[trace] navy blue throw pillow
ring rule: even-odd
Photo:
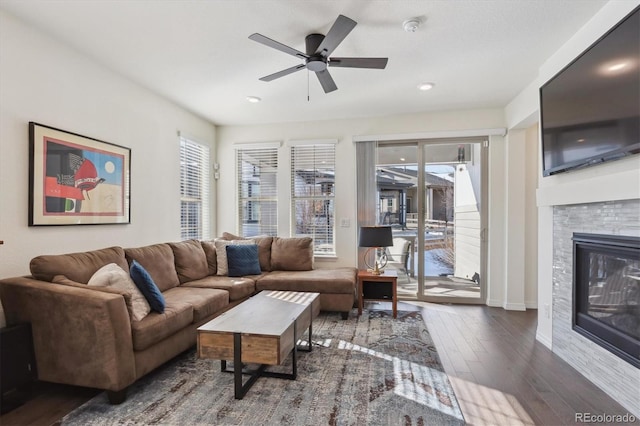
[[[149,274],[135,259],[130,266],[130,276],[136,285],[148,302],[152,310],[159,313],[163,313],[165,309],[165,300],[161,292]]]
[[[257,275],[261,273],[258,254],[258,247],[256,244],[244,245],[237,245],[231,244],[226,246],[228,265],[228,276],[233,277],[239,277],[249,275]]]

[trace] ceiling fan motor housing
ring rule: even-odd
[[[315,34],[310,34],[306,36],[305,40],[306,52],[307,55],[311,56],[315,55],[318,48],[324,39],[326,37],[322,34],[313,33]]]
[[[321,34],[317,34],[313,33],[306,36],[305,40],[306,52],[309,57],[305,61],[306,66],[310,71],[317,72],[325,70],[327,67],[327,57],[321,54],[324,52],[317,52],[318,48],[322,42],[324,40],[325,36]]]

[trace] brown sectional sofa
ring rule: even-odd
[[[125,400],[127,387],[141,377],[195,344],[197,327],[262,290],[319,291],[322,311],[340,311],[345,319],[355,303],[356,268],[307,269],[313,262],[312,250],[300,250],[300,244],[309,246],[311,239],[264,237],[254,239],[258,246],[261,274],[239,277],[218,275],[218,251],[215,242],[192,240],[174,243],[165,243],[136,248],[113,247],[81,253],[38,256],[30,262],[31,276],[0,279],[0,295],[8,324],[31,322],[38,375],[39,380],[103,389],[107,390],[111,402],[116,403]],[[151,312],[139,321],[131,319],[131,295],[112,287],[87,286],[92,276],[105,265],[115,263],[128,273],[134,260],[144,267],[162,293],[167,305],[163,313]],[[272,265],[281,268],[291,266],[293,270],[273,270]],[[234,236],[225,233],[226,239],[231,240]]]

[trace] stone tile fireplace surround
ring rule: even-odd
[[[640,199],[601,202],[573,205],[553,206],[553,318],[552,341],[553,351],[586,377],[610,395],[637,417],[640,417],[640,370],[595,343],[572,330],[572,282],[573,244],[572,237],[574,232],[617,235],[640,236]]]

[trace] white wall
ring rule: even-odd
[[[0,10],[0,238],[5,244],[0,246],[0,277],[29,274],[29,260],[37,255],[89,250],[115,245],[133,247],[159,242],[180,240],[179,155],[178,130],[194,137],[214,148],[215,126],[95,63],[90,59],[34,30],[5,12]],[[28,121],[33,121],[131,148],[131,224],[123,225],[67,226],[57,227],[28,227]]]
[[[507,255],[506,244],[507,195],[506,190],[507,170],[506,137],[493,137],[489,139],[488,190],[488,223],[489,237],[487,243],[489,256],[487,260],[488,277],[487,296],[487,305],[494,307],[502,307],[506,300],[505,288],[507,284],[506,275],[506,259]]]
[[[538,161],[538,125],[536,123],[526,129],[525,138],[525,148],[524,153],[525,159],[524,208],[525,219],[524,240],[525,261],[524,270],[525,291],[524,300],[527,308],[539,308],[538,291],[538,211],[536,207],[536,193],[538,172],[540,165]]]
[[[505,309],[525,310],[525,281],[524,274],[526,261],[525,256],[525,227],[526,223],[525,206],[525,187],[526,181],[525,130],[511,129],[507,137],[506,156],[507,177],[505,181],[507,198],[506,204],[507,208],[506,255],[504,265],[507,280],[505,286]]]

